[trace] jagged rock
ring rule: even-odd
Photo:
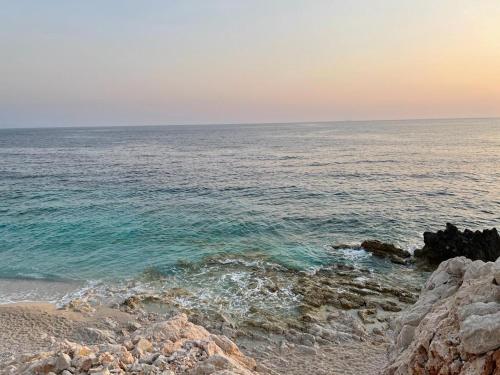
[[[386,243],[381,242],[377,240],[367,240],[361,243],[361,248],[362,248],[376,256],[386,258],[388,258],[391,262],[399,264],[408,264],[407,258],[410,258],[411,254],[407,251],[396,247],[392,244]]]
[[[495,274],[500,268],[500,257],[495,263],[470,260],[464,257],[456,257],[443,262],[427,281],[416,304],[401,314],[393,323],[394,334],[392,346],[389,353],[390,363],[384,371],[386,375],[421,374],[478,375],[500,374],[500,302],[500,286],[495,283]]]
[[[438,263],[450,258],[460,256],[464,256],[472,260],[495,261],[500,255],[500,236],[495,228],[474,232],[467,229],[462,232],[453,225],[447,222],[445,230],[440,230],[436,233],[430,232],[424,232],[424,247],[414,252],[415,257],[423,259],[431,263]]]
[[[180,314],[166,321],[154,323],[144,328],[139,328],[133,333],[132,342],[126,339],[120,344],[105,343],[88,347],[65,340],[61,342],[55,343],[56,351],[21,357],[17,366],[13,366],[9,374],[84,374],[102,375],[117,374],[194,374],[205,375],[213,374],[222,375],[255,375],[256,364],[254,360],[244,355],[234,343],[228,337],[211,334],[204,328],[189,322],[185,314]],[[107,342],[105,334],[101,339]],[[0,370],[0,374],[7,373]]]

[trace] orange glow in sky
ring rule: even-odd
[[[33,1],[6,2],[0,15],[0,126],[89,125],[115,125],[260,122],[455,117],[500,117],[500,2],[496,0],[438,0],[292,1],[153,1],[141,2],[121,0],[105,2],[95,2]]]

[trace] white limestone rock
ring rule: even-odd
[[[417,302],[406,311],[402,312],[393,325],[394,330],[393,343],[389,353],[390,362],[383,373],[387,375],[419,374],[478,375],[490,374],[491,369],[500,369],[500,284],[496,282],[497,271],[500,267],[500,258],[495,262],[472,261],[463,257],[457,257],[441,263],[438,268],[428,279]]]

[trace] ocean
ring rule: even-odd
[[[355,248],[331,249],[336,243],[357,244],[366,239],[380,239],[410,250],[422,245],[422,232],[442,229],[447,221],[471,230],[500,226],[500,119],[464,119],[278,124],[22,129],[0,129],[0,303],[30,300],[61,301],[92,290],[93,295],[108,296],[121,295],[140,290],[184,288],[179,304],[211,304],[244,314],[254,305],[292,307],[299,297],[288,283],[290,272],[313,273],[341,263],[369,271],[372,275],[396,283],[419,283],[422,276],[410,267],[391,264]],[[263,289],[270,281],[280,287]]]

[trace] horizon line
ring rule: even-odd
[[[10,127],[10,126],[4,127],[0,126],[0,130],[18,130],[23,129],[27,130],[40,129],[80,129],[85,128],[138,127],[153,127],[186,126],[205,126],[230,125],[234,126],[249,125],[289,125],[312,124],[323,124],[354,123],[381,122],[397,122],[420,121],[428,121],[459,120],[500,120],[500,116],[488,116],[484,117],[442,117],[418,118],[379,119],[363,120],[323,120],[315,121],[311,120],[299,121],[258,122],[223,122],[219,123],[215,122],[183,123],[149,124],[120,124],[98,125],[80,125],[76,126],[66,125],[51,125]]]

